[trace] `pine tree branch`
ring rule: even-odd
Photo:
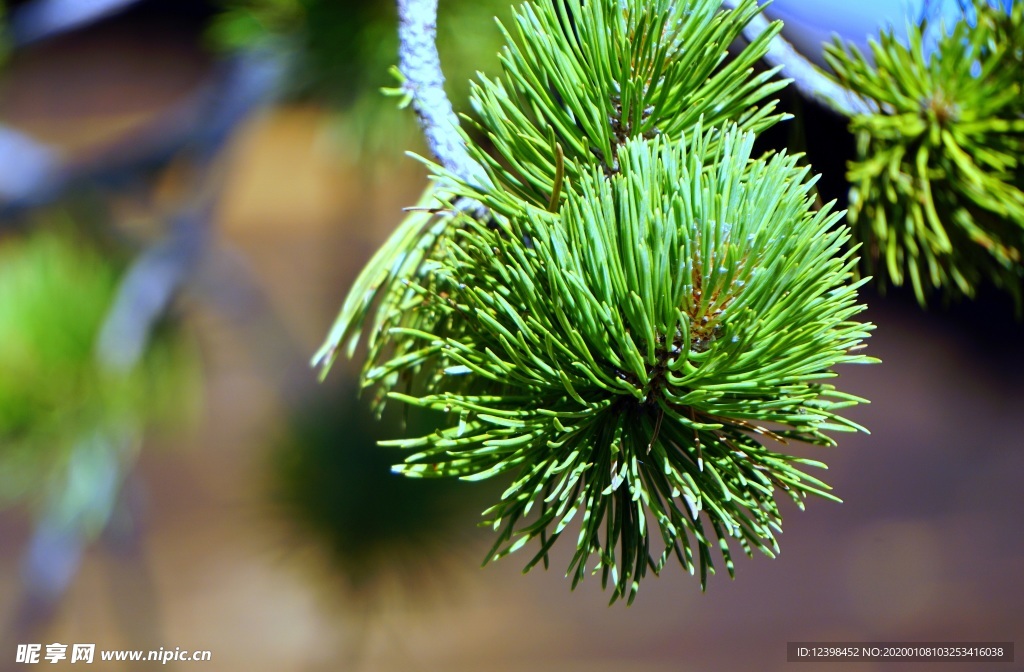
[[[773,38],[763,59],[771,66],[783,66],[782,74],[792,80],[795,87],[803,95],[847,117],[851,117],[875,112],[867,104],[844,87],[798,52],[780,33]],[[743,35],[752,42],[767,29],[770,21],[760,12],[752,18],[743,30]],[[723,0],[723,5],[733,10],[740,4],[740,0]]]
[[[777,554],[781,515],[776,496],[834,498],[826,484],[804,470],[822,463],[782,453],[790,442],[836,445],[829,432],[862,430],[838,411],[864,401],[819,382],[841,364],[873,362],[857,352],[873,327],[850,319],[860,311],[847,228],[835,225],[842,215],[814,206],[808,170],[793,155],[753,158],[755,135],[780,120],[771,97],[786,84],[773,79],[776,69],[754,72],[781,26],[773,22],[724,66],[722,61],[760,5],[747,0],[722,13],[722,0],[594,0],[563,2],[533,0],[514,10],[499,78],[480,76],[471,98],[477,124],[489,140],[486,150],[464,135],[456,147],[486,168],[487,185],[467,183],[449,163],[431,166],[435,177],[446,181],[439,198],[473,197],[497,216],[488,222],[437,215],[430,192],[359,276],[315,362],[326,368],[343,345],[351,355],[361,334],[369,341],[361,385],[374,390],[377,411],[387,402],[443,412],[447,420],[437,432],[384,443],[410,451],[395,471],[416,478],[455,477],[474,481],[510,473],[513,483],[484,515],[498,534],[487,558],[493,561],[536,541],[540,547],[525,568],[540,564],[573,519],[581,525],[568,571],[573,587],[596,568],[615,599],[633,600],[647,571],[657,575],[674,558],[704,586],[717,565],[733,574],[732,543],[746,553]],[[443,113],[444,130],[458,130]]]
[[[413,108],[417,114],[430,150],[445,168],[460,179],[471,183],[483,180],[483,169],[470,157],[464,140],[459,132],[459,121],[444,89],[444,78],[436,45],[437,0],[398,0],[399,24],[399,68],[405,80],[402,86],[411,97]]]

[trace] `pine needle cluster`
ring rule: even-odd
[[[439,181],[357,280],[317,361],[327,367],[343,343],[352,351],[362,330],[368,331],[369,353],[362,380],[378,397],[446,413],[449,423],[430,435],[390,442],[411,452],[397,471],[413,477],[448,476],[474,480],[509,474],[513,483],[485,516],[498,534],[488,559],[499,558],[536,540],[539,547],[526,568],[548,561],[548,552],[568,529],[577,533],[569,570],[574,586],[590,572],[598,572],[615,599],[633,599],[646,572],[658,573],[674,557],[704,585],[718,554],[731,575],[730,539],[747,553],[777,554],[781,514],[774,495],[783,491],[800,506],[808,493],[832,498],[828,486],[804,470],[825,465],[783,451],[791,441],[834,446],[829,432],[861,429],[838,412],[862,400],[828,385],[836,365],[871,361],[858,352],[872,325],[859,323],[855,258],[839,214],[813,208],[808,170],[786,154],[761,159],[752,155],[755,134],[779,119],[765,99],[781,85],[753,71],[777,25],[729,62],[725,51],[758,9],[753,0],[725,12],[715,2],[569,1],[521,6],[502,58],[504,77],[478,80],[472,97],[478,124],[492,142],[493,155],[471,144],[470,152],[485,168],[484,184],[466,182],[434,165]],[[462,198],[485,206],[487,217],[459,208]]]
[[[909,282],[922,305],[935,289],[950,295],[972,296],[981,281],[990,281],[1010,294],[1020,309],[1024,294],[1024,81],[1024,4],[1014,3],[1007,12],[979,2],[976,17],[963,19],[941,36],[933,52],[925,50],[926,26],[910,26],[906,45],[887,32],[870,45],[873,63],[854,47],[835,42],[825,55],[842,84],[871,104],[876,113],[856,116],[850,123],[857,138],[857,158],[848,171],[852,185],[849,217],[857,239],[865,242],[865,271],[899,286]]]

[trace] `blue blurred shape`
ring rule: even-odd
[[[139,0],[35,0],[12,10],[10,20],[10,33],[15,45],[21,45],[41,40],[65,32],[79,28],[116,13],[136,3]]]
[[[49,191],[56,181],[60,162],[59,156],[55,150],[12,128],[0,125],[0,176],[0,209],[5,202],[28,200],[34,200]]]
[[[926,19],[933,25],[953,25],[963,14],[962,4],[969,7],[972,0],[774,0],[765,10],[765,15],[772,19],[781,19],[785,25],[782,33],[790,43],[807,58],[822,67],[827,67],[823,57],[822,43],[830,43],[836,34],[845,41],[851,42],[868,55],[868,39],[877,36],[881,29],[891,28],[897,37],[905,37],[907,25]],[[1002,6],[1008,10],[1015,0],[989,0],[993,6]]]

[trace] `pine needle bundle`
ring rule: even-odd
[[[858,321],[856,261],[839,214],[812,208],[810,172],[791,156],[753,157],[754,135],[779,119],[765,98],[782,86],[752,71],[777,25],[729,62],[725,51],[758,9],[753,0],[727,12],[713,2],[571,1],[522,6],[514,15],[519,29],[503,53],[504,77],[479,80],[472,97],[478,124],[492,141],[494,155],[470,144],[484,177],[470,181],[433,165],[439,181],[357,280],[317,361],[327,367],[343,343],[352,351],[362,330],[368,331],[368,356],[362,382],[377,391],[376,404],[390,400],[444,412],[450,421],[437,433],[391,442],[411,453],[395,471],[416,477],[455,477],[474,480],[509,474],[513,483],[485,516],[498,534],[488,559],[499,558],[535,540],[539,547],[526,568],[548,561],[548,552],[568,529],[577,533],[569,572],[574,586],[593,570],[617,599],[632,601],[646,572],[659,573],[673,557],[704,583],[715,567],[714,548],[731,575],[730,539],[746,553],[776,554],[781,515],[774,496],[781,491],[800,505],[808,493],[832,498],[828,486],[804,470],[825,465],[784,451],[791,441],[833,446],[829,432],[862,429],[838,412],[863,400],[828,385],[836,365],[872,361],[858,351],[872,326]]]

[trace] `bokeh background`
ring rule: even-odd
[[[873,402],[850,412],[872,435],[843,436],[837,449],[795,448],[829,463],[827,478],[844,504],[811,500],[803,513],[789,503],[779,558],[737,559],[737,579],[717,575],[703,595],[695,578],[674,567],[645,583],[633,607],[609,606],[596,576],[571,593],[563,574],[571,549],[556,546],[551,569],[521,576],[522,556],[480,568],[490,535],[473,524],[500,485],[425,484],[398,480],[387,471],[397,456],[373,445],[431,418],[370,418],[355,397],[354,366],[340,362],[322,385],[308,366],[356,273],[425,187],[425,170],[401,151],[424,151],[411,116],[380,95],[394,51],[394,10],[386,2],[142,2],[127,10],[50,39],[26,40],[0,69],[0,123],[48,144],[66,169],[49,192],[0,202],[4,246],[56,220],[101,240],[125,264],[160,236],[174,217],[206,197],[212,233],[171,311],[175,327],[195,345],[202,381],[189,394],[198,409],[146,435],[136,456],[124,463],[116,503],[102,531],[77,539],[80,555],[58,549],[37,558],[39,513],[29,500],[0,511],[0,670],[13,669],[16,643],[95,643],[100,649],[209,649],[210,663],[169,663],[165,669],[266,670],[622,671],[786,670],[786,641],[1024,641],[1024,329],[1006,299],[985,287],[974,303],[921,309],[904,292],[866,290],[867,318],[878,325],[868,349],[883,365],[843,369],[838,385]],[[489,18],[506,3],[441,0],[442,42],[456,105],[463,105],[469,72],[494,66],[498,32]],[[767,144],[792,144],[799,123],[825,198],[844,198],[843,169],[853,145],[839,118],[787,97],[798,119],[764,139]],[[240,56],[273,54],[273,67],[218,80]],[[200,99],[230,113],[235,84],[242,93],[223,129],[207,129],[220,117],[187,107]],[[68,582],[37,586],[47,562],[64,566]],[[907,665],[860,664],[861,672],[906,669]],[[97,664],[98,669],[144,669],[155,664]],[[943,671],[985,669],[979,664],[943,663]],[[0,152],[4,175],[16,154]]]

